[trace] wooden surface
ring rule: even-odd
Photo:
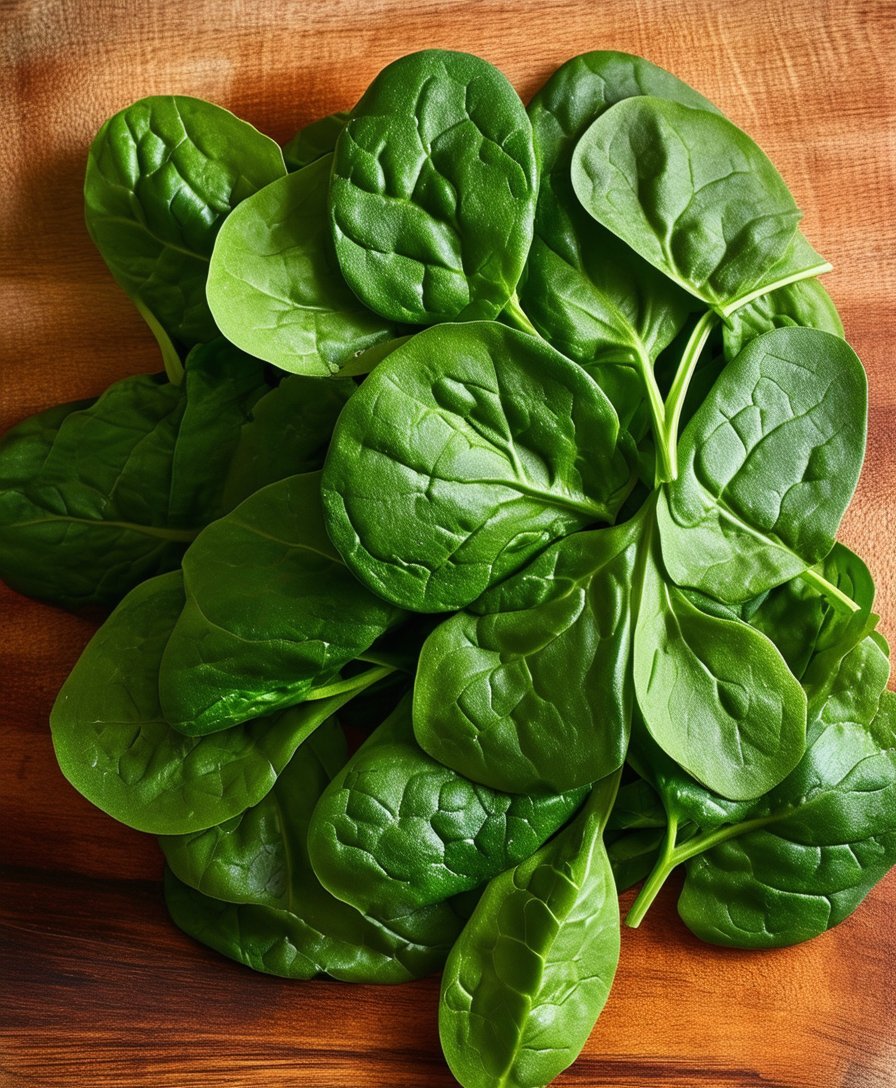
[[[882,632],[896,644],[894,577],[896,526],[896,213],[896,54],[893,0],[706,0],[519,0],[302,0],[294,3],[209,0],[1,0],[0,127],[3,427],[57,402],[93,395],[124,374],[160,369],[154,342],[133,307],[112,281],[84,231],[81,192],[87,146],[103,120],[138,97],[158,93],[191,94],[222,104],[280,141],[316,117],[351,105],[382,66],[405,52],[435,46],[472,51],[500,66],[526,101],[560,63],[597,47],[635,52],[673,71],[718,104],[768,151],[804,210],[806,236],[836,267],[825,280],[870,377],[868,460],[840,537],[864,556],[878,582]],[[437,979],[390,989],[323,982],[291,983],[255,974],[191,942],[168,922],[160,894],[161,860],[153,839],[117,825],[73,792],[55,767],[46,720],[56,692],[98,621],[34,604],[4,589],[2,799],[5,883],[3,1088],[37,1085],[137,1088],[429,1087],[453,1084],[440,1055],[436,1027]],[[555,1084],[647,1088],[891,1088],[896,1082],[896,1000],[894,986],[896,880],[892,872],[849,920],[814,942],[773,953],[728,952],[697,943],[676,921],[674,888],[666,889],[640,930],[624,932],[621,966],[607,1006],[580,1060]]]

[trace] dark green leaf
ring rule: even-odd
[[[496,323],[480,322],[426,329],[395,351],[375,369],[343,410],[324,470],[322,493],[328,531],[352,571],[370,588],[402,606],[421,611],[447,611],[467,605],[492,584],[518,569],[554,539],[596,521],[611,521],[631,487],[634,451],[606,397],[584,371],[539,340]]]
[[[396,321],[423,324],[455,320],[494,319],[513,296],[531,242],[537,179],[530,123],[515,91],[504,75],[484,60],[469,54],[429,49],[403,57],[381,71],[353,111],[337,143],[330,199],[331,215],[339,263],[352,290],[374,311]]]

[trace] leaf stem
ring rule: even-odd
[[[825,261],[819,264],[784,277],[777,281],[764,285],[729,303],[719,309],[720,316],[727,320],[734,312],[757,298],[780,288],[805,279],[810,279],[831,271],[833,267],[829,262]]]
[[[544,339],[532,323],[523,310],[519,300],[518,295],[515,290],[502,313],[509,318],[513,326],[520,330],[536,337],[539,339]]]
[[[389,665],[382,665],[365,671],[347,679],[341,679],[327,685],[311,689],[305,697],[305,702],[328,698],[335,695],[351,692],[359,692],[396,671],[396,667]]]
[[[862,611],[861,606],[854,601],[838,587],[827,580],[817,571],[811,568],[803,572],[802,577],[806,580],[823,595],[829,598],[836,609],[842,612],[850,612],[854,613]]]
[[[644,883],[625,919],[625,924],[632,928],[637,928],[673,869],[691,858],[724,842],[774,822],[778,817],[773,815],[761,817],[726,826],[689,838],[678,845],[675,844],[678,828],[678,817],[670,814],[664,846],[656,864]]]
[[[698,321],[693,330],[684,351],[668,396],[665,403],[664,416],[659,442],[659,446],[665,446],[665,457],[658,460],[657,469],[657,484],[674,480],[678,476],[677,453],[678,430],[682,409],[689,385],[701,353],[711,331],[721,318],[713,311],[708,309]]]

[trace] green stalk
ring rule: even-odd
[[[396,671],[395,666],[383,665],[365,671],[347,679],[341,679],[327,685],[311,689],[305,697],[305,701],[318,700],[349,692],[359,692]]]
[[[665,405],[660,444],[666,447],[665,461],[658,462],[657,475],[657,484],[674,480],[677,476],[677,449],[678,429],[682,410],[687,391],[702,350],[711,331],[721,318],[713,311],[708,309],[701,317],[695,326],[684,351]],[[669,465],[664,474],[660,467],[661,462]]]
[[[861,612],[861,607],[839,588],[831,583],[815,570],[811,568],[803,572],[802,577],[815,587],[820,593],[829,598],[834,607],[842,612]]]
[[[675,842],[678,826],[678,817],[670,815],[665,843],[661,854],[654,868],[645,881],[625,920],[627,926],[637,928],[670,874],[675,867],[693,857],[722,843],[775,821],[775,816],[760,817],[725,827],[690,838],[676,846]]]
[[[521,306],[517,293],[516,294],[515,290],[502,313],[510,319],[512,325],[519,330],[534,336],[540,339],[544,339],[528,318]]]

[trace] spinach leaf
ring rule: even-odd
[[[324,974],[344,982],[396,984],[427,976],[441,968],[463,922],[448,903],[437,904],[394,920],[382,920],[366,916],[326,893],[314,880],[308,866],[300,896],[290,911],[255,903],[237,904],[211,898],[183,883],[168,868],[165,878],[165,901],[173,921],[187,934],[221,953],[257,971],[292,979],[309,979]]]
[[[741,800],[758,797],[782,780],[799,760],[805,747],[807,697],[772,641],[745,622],[710,615],[696,607],[681,591],[663,579],[655,547],[646,562],[634,639],[633,669],[635,692],[650,733],[666,753],[702,783],[728,799]]]
[[[531,241],[538,175],[529,120],[516,93],[504,75],[487,62],[470,54],[430,49],[398,59],[379,73],[354,109],[337,142],[330,194],[330,213],[339,263],[350,287],[369,308],[390,320],[427,325],[442,321],[496,318],[513,296]]]
[[[288,459],[315,453],[317,468],[344,395],[331,392],[328,403],[320,396],[318,412],[297,413],[308,426],[279,433],[279,414],[268,410],[256,419],[253,409],[264,395],[268,406],[291,398],[267,384],[264,365],[220,338],[190,351],[183,383],[176,387],[159,376],[137,376],[114,383],[97,401],[39,415],[8,431],[1,443],[0,509],[3,524],[2,577],[16,589],[71,609],[89,604],[112,605],[141,580],[177,567],[186,548],[204,526],[225,512],[243,488],[273,481],[292,471]],[[256,439],[254,449],[245,446],[247,424]]]
[[[833,300],[819,280],[813,278],[800,280],[764,294],[734,311],[723,326],[724,350],[727,359],[732,359],[755,337],[773,329],[795,326],[814,328],[842,337],[843,326]]]
[[[155,96],[141,99],[107,120],[98,133],[89,152],[84,190],[88,231],[114,276],[156,331],[161,328],[163,353],[166,341],[188,347],[219,335],[205,300],[205,282],[215,237],[226,216],[242,200],[285,173],[282,153],[274,142],[226,110],[198,99],[182,96]]]
[[[763,796],[752,801],[731,802],[700,785],[656,747],[636,715],[633,724],[629,761],[656,786],[668,814],[666,839],[655,866],[634,903],[626,923],[637,926],[673,867],[730,840],[794,816],[798,827],[802,818],[798,814],[803,801],[793,801],[793,783],[808,782],[810,791],[829,789],[825,783],[834,783],[834,794],[824,794],[834,809],[819,808],[819,819],[828,825],[821,835],[841,833],[834,815],[837,806],[872,803],[872,799],[852,799],[836,794],[841,788],[836,754],[824,746],[812,752],[822,732],[831,728],[835,737],[854,728],[866,732],[879,707],[879,701],[889,675],[887,648],[876,635],[868,636],[838,662],[827,687],[828,693],[820,713],[814,716],[808,730],[806,751],[797,766],[784,781]],[[814,863],[808,854],[794,864],[811,869]],[[751,863],[737,862],[744,874],[751,872]],[[851,741],[843,742],[847,760]],[[689,828],[685,837],[678,833],[682,827]],[[815,908],[810,906],[806,917],[813,915]],[[893,742],[885,738],[884,748]]]
[[[278,179],[239,204],[218,232],[208,272],[207,297],[212,314],[223,334],[244,350],[289,372],[319,376],[334,374],[359,351],[397,335],[397,328],[362,305],[343,279],[331,241],[326,212],[331,156],[325,156],[302,170]]]
[[[403,607],[421,611],[449,611],[470,603],[489,586],[521,566],[554,539],[596,521],[611,521],[633,485],[634,450],[606,397],[586,373],[543,342],[497,323],[479,322],[431,328],[417,334],[376,367],[341,413],[323,473],[322,492],[327,529],[349,568],[368,587]]]
[[[811,732],[806,755],[794,772],[764,800],[757,814],[730,828],[721,829],[703,851],[686,862],[687,875],[678,910],[686,924],[698,936],[713,943],[752,948],[781,947],[811,938],[845,919],[896,862],[896,694],[884,690],[876,716],[868,725],[847,719],[829,723],[820,720]]]
[[[643,59],[618,52],[596,51],[569,60],[532,99],[528,109],[541,170],[534,239],[518,294],[521,305],[538,332],[569,357],[585,366],[606,392],[624,424],[640,437],[650,420],[643,403],[653,382],[650,369],[657,355],[676,335],[693,305],[693,298],[596,220],[581,205],[573,190],[570,169],[574,148],[591,123],[611,105],[625,98],[647,94],[714,111],[712,104],[675,77]]]
[[[750,599],[813,566],[830,551],[841,518],[856,486],[864,452],[866,380],[862,364],[842,339],[814,329],[790,328],[774,330],[754,339],[722,373],[710,395],[691,420],[679,441],[680,473],[666,488],[658,509],[663,561],[672,580],[733,604]]]
[[[88,644],[59,693],[49,719],[57,759],[64,776],[92,803],[124,824],[154,834],[185,834],[223,822],[256,803],[268,792],[300,743],[352,696],[350,691],[284,711],[277,716],[257,719],[207,738],[189,738],[171,727],[161,713],[158,691],[159,667],[163,650],[184,602],[182,575],[178,570],[144,582],[129,593]]]
[[[546,1085],[577,1058],[608,996],[620,952],[619,913],[614,878],[601,836],[618,784],[618,774],[595,785],[583,811],[569,827],[525,861],[495,878],[488,886],[448,958],[442,977],[439,1026],[443,1049],[452,1072],[464,1088],[484,1088],[498,1084],[519,1088]]]
[[[300,170],[334,151],[336,142],[350,115],[350,111],[339,111],[311,123],[298,131],[283,147],[284,160],[288,171],[292,172]]]
[[[401,611],[365,590],[346,568],[326,535],[320,511],[319,472],[279,480],[249,497],[236,510],[205,528],[185,554],[182,562],[186,600],[163,652],[159,676],[160,703],[167,720],[179,731],[193,736],[216,731],[299,702],[336,678],[340,670],[366,650],[384,632],[403,618]]]
[[[650,96],[622,100],[601,115],[578,141],[571,165],[572,184],[581,203],[596,219],[630,245],[642,257],[723,316],[773,288],[829,270],[830,266],[796,232],[801,215],[783,180],[757,144],[721,115]]]
[[[623,764],[627,744],[632,697],[630,647],[633,619],[631,588],[635,575],[642,517],[612,529],[574,534],[552,545],[521,571],[487,591],[469,609],[446,620],[427,639],[421,652],[414,692],[414,717],[417,739],[429,754],[474,780],[498,789],[523,792],[568,790],[604,777]]]
[[[0,569],[4,582],[20,592],[73,610],[87,604],[112,605],[139,580],[176,567],[196,528],[167,522],[173,453],[187,400],[178,389],[159,376],[139,376],[116,382],[96,401],[78,403],[37,415],[8,430],[0,443],[2,474],[0,481],[0,523],[2,530]]]
[[[310,878],[296,862],[306,856],[306,841],[311,814],[326,785],[347,758],[345,734],[335,718],[330,718],[315,730],[298,748],[271,788],[260,801],[222,823],[187,834],[159,836],[159,844],[174,875],[204,895],[229,902],[291,909],[293,898],[302,894],[303,878]]]
[[[569,818],[585,797],[586,788],[561,794],[524,795],[503,793],[471,782],[425,754],[414,739],[410,697],[406,698],[355,754],[324,791],[310,821],[309,854],[318,878],[331,893],[363,911],[381,917],[393,917],[476,887],[529,856]]]

